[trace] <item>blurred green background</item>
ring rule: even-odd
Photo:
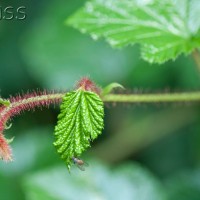
[[[120,105],[107,104],[105,110],[105,128],[102,135],[93,144],[91,149],[82,156],[90,165],[83,173],[73,166],[71,175],[63,163],[59,158],[52,144],[54,127],[59,109],[54,107],[33,112],[27,112],[13,120],[13,127],[5,132],[7,138],[16,137],[12,144],[14,157],[14,163],[0,163],[0,200],[75,200],[79,199],[84,200],[130,199],[145,200],[171,200],[175,199],[188,200],[200,200],[200,108],[198,104],[190,104]],[[85,3],[81,0],[56,1],[50,0],[40,1],[11,1],[1,2],[0,7],[12,6],[16,8],[22,5],[26,7],[26,20],[0,20],[0,96],[5,98],[24,91],[40,88],[60,90],[73,89],[75,82],[87,74],[102,87],[112,82],[118,82],[127,88],[127,93],[133,92],[149,92],[195,90],[200,89],[200,80],[199,73],[191,57],[180,56],[175,62],[168,62],[163,65],[151,65],[141,60],[138,46],[130,47],[123,49],[112,49],[104,40],[94,41],[87,35],[82,34],[72,28],[65,25],[66,18]]]

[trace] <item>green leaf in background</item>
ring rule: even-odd
[[[111,82],[118,80],[119,82],[125,79],[129,75],[131,70],[139,64],[138,49],[127,48],[122,51],[114,50],[106,43],[102,41],[95,42],[89,37],[80,33],[72,28],[65,25],[65,21],[66,17],[71,15],[72,13],[83,5],[83,0],[62,0],[60,1],[48,1],[42,9],[41,7],[40,15],[34,15],[35,19],[21,36],[20,44],[23,60],[24,60],[26,69],[33,80],[40,84],[40,87],[48,89],[61,89],[66,90],[66,88],[72,88],[74,82],[83,76],[90,76],[102,85],[105,85]]]
[[[93,92],[85,91],[79,89],[72,92],[67,93],[63,100],[61,107],[61,111],[58,116],[58,120],[57,125],[55,128],[55,132],[56,140],[53,144],[56,146],[57,150],[61,157],[66,163],[69,170],[72,162],[72,157],[80,156],[83,151],[90,146],[90,140],[94,140],[101,132],[103,128],[103,118],[104,114],[103,103],[99,96]]]
[[[150,62],[162,63],[170,59],[175,59],[179,54],[183,53],[187,54],[200,45],[200,2],[197,0],[165,0],[161,1],[157,0],[139,0],[141,1],[133,0],[94,0],[86,3],[85,7],[81,8],[80,10],[67,20],[67,23],[78,29],[82,32],[88,32],[94,39],[98,39],[100,37],[105,37],[110,44],[115,47],[122,47],[129,44],[140,43],[141,45],[141,54],[144,59]]]
[[[84,172],[75,169],[70,176],[64,167],[56,167],[43,171],[30,174],[26,176],[23,180],[23,185],[27,200],[47,199],[50,200],[67,200],[65,199],[74,200],[80,199],[83,200],[97,200],[95,199],[108,200],[114,199],[117,200],[123,200],[121,199],[130,200],[136,199],[141,200],[166,200],[165,190],[160,182],[147,170],[139,165],[135,163],[126,164],[119,166],[115,169],[110,170],[107,166],[101,164],[95,160],[91,160],[89,168]]]

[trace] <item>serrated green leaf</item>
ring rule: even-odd
[[[197,0],[165,0],[161,1],[157,0],[98,0],[94,0],[86,3],[85,7],[81,9],[70,18],[67,21],[68,24],[84,32],[90,33],[93,38],[96,39],[100,37],[105,37],[112,46],[121,47],[131,44],[140,43],[142,47],[141,50],[142,57],[146,60],[152,63],[153,62],[161,63],[171,59],[175,59],[180,53],[188,54],[194,49],[200,47],[200,2]]]
[[[60,108],[61,110],[58,116],[58,120],[57,124],[55,128],[55,133],[56,141],[53,143],[56,147],[58,152],[67,165],[69,169],[72,161],[72,157],[80,156],[82,152],[86,150],[90,145],[90,141],[95,139],[101,132],[103,128],[103,118],[104,114],[103,103],[97,94],[93,92],[85,91],[79,89],[72,92],[67,93],[64,98]]]

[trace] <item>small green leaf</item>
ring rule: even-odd
[[[181,53],[187,54],[192,52],[196,48],[200,47],[200,4],[199,0],[161,0],[163,1],[155,0],[94,0],[92,1],[88,1],[84,7],[67,20],[67,23],[83,32],[89,33],[94,39],[98,39],[100,37],[104,37],[113,47],[122,47],[131,44],[139,43],[141,46],[141,54],[144,59],[150,62],[162,63],[170,59],[174,59]]]
[[[2,99],[1,97],[0,99],[0,104],[7,106],[11,105],[10,104],[10,101]]]
[[[14,138],[13,136],[12,138],[8,139],[6,139],[7,143],[9,144],[13,142]]]
[[[82,152],[86,150],[86,148],[90,147],[90,141],[95,139],[102,132],[103,126],[103,118],[104,114],[103,103],[99,96],[95,93],[79,89],[72,92],[67,93],[64,98],[60,108],[61,110],[58,116],[58,120],[57,124],[55,128],[55,134],[56,140],[54,144],[57,149],[57,151],[68,166],[69,170],[72,162],[72,157],[81,156]]]
[[[5,124],[5,129],[7,130],[11,128],[12,127],[12,123],[8,124],[10,125]]]
[[[112,89],[119,88],[124,89],[124,88],[121,84],[117,83],[112,83],[110,84],[104,88],[103,89],[102,94],[100,95],[104,96],[112,92],[114,90]]]

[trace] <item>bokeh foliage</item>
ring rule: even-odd
[[[172,199],[197,200],[200,192],[199,177],[200,150],[199,146],[200,140],[200,117],[199,105],[162,105],[106,105],[105,114],[105,129],[101,137],[94,143],[90,151],[84,155],[84,160],[88,161],[90,166],[82,173],[72,166],[74,172],[70,175],[59,158],[53,145],[53,131],[59,109],[52,109],[27,113],[15,119],[12,129],[5,131],[9,138],[15,136],[13,143],[14,162],[10,164],[0,163],[0,196],[2,200],[12,199],[21,200],[26,199],[30,200],[43,199],[66,199],[66,197],[73,199],[80,192],[84,198],[94,195],[103,199],[114,198],[113,189],[123,191],[120,185],[127,184],[127,190],[122,196],[127,199],[132,195],[139,194],[134,185],[139,185],[142,193],[146,192],[150,195],[161,195],[165,198]],[[35,88],[58,89],[70,89],[79,78],[89,74],[99,85],[103,86],[116,81],[128,88],[127,92],[149,92],[193,90],[199,89],[200,83],[198,72],[192,58],[181,56],[174,62],[168,62],[163,65],[150,65],[141,59],[138,46],[130,47],[123,49],[112,49],[104,40],[94,41],[88,36],[80,33],[65,25],[65,19],[85,3],[80,0],[58,1],[60,2],[43,0],[38,2],[24,1],[18,2],[10,0],[11,5],[18,6],[22,4],[27,7],[27,19],[23,21],[0,21],[0,38],[1,42],[0,51],[0,73],[1,97],[6,97],[10,94]],[[110,188],[102,188],[104,184],[110,184]],[[107,163],[99,164],[98,158]],[[52,182],[52,175],[57,180]],[[139,164],[131,163],[136,160]],[[52,186],[55,190],[52,195]],[[59,183],[60,188],[55,187]],[[91,155],[93,159],[89,159]]]

